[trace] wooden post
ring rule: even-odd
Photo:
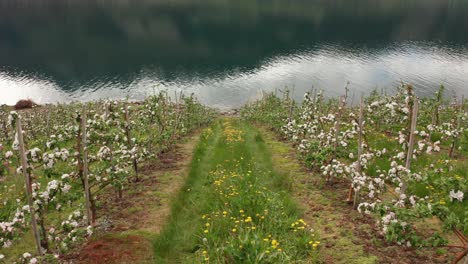
[[[46,125],[47,129],[46,134],[47,132],[47,138],[49,138],[50,132],[50,109],[48,108],[47,112],[46,121]]]
[[[314,112],[318,117],[319,115],[321,110],[320,108],[322,101],[323,97],[322,96],[322,90],[316,90],[316,91],[314,95],[314,103],[316,107],[315,106]]]
[[[110,103],[107,101],[105,101],[105,120],[107,121],[109,119],[110,111]]]
[[[346,97],[342,96],[340,96],[339,100],[339,107],[338,112],[336,117],[335,132],[335,138],[333,155],[333,159],[336,159],[336,154],[338,146],[339,131],[340,129],[341,121],[341,117],[343,112],[346,105]]]
[[[360,176],[362,172],[361,158],[362,154],[362,140],[363,132],[362,134],[363,126],[363,111],[364,105],[363,98],[361,95],[360,106],[360,110],[358,124],[359,128],[358,139],[358,158],[357,156],[358,161],[357,168],[357,172],[358,172]],[[359,195],[359,191],[355,191],[353,206],[354,209],[357,209],[359,204],[360,199]]]
[[[293,101],[292,97],[294,93],[295,87],[293,87],[291,94],[290,98],[289,96],[290,103],[288,117],[288,122],[291,121],[293,112],[293,110],[294,104],[293,106],[294,101]]]
[[[317,107],[317,89],[313,88],[312,93],[312,100],[313,104],[312,115],[315,116],[315,110]]]
[[[181,90],[180,97],[181,98],[177,97],[177,93],[175,94],[176,98],[175,107],[175,114],[176,116],[174,128],[173,132],[170,138],[170,142],[171,146],[175,139],[174,137],[177,136],[177,129],[178,131],[181,115],[181,111],[180,102],[182,99],[182,92]]]
[[[9,142],[9,135],[7,127],[7,122],[5,118],[1,118],[3,119],[2,122],[4,135],[6,142]]]
[[[407,136],[409,140],[409,138],[411,133],[410,133],[412,121],[412,109],[414,109],[414,104],[416,104],[412,101],[417,101],[417,99],[415,95],[414,96],[413,88],[411,85],[407,84],[402,84],[403,87],[405,87],[407,95],[411,99],[406,102],[406,106],[408,110],[407,119],[408,120],[407,125]],[[413,105],[411,104],[412,102],[413,104]]]
[[[334,128],[335,132],[335,141],[333,147],[333,152],[331,160],[329,162],[330,164],[336,159],[337,153],[339,134],[339,133],[341,122],[341,118],[342,112],[344,109],[345,104],[346,106],[346,101],[345,96],[340,96],[338,106],[338,111],[336,115],[336,120]],[[330,183],[331,183],[331,176],[327,176],[326,181]]]
[[[346,104],[348,96],[349,88],[348,89],[350,82],[348,81],[345,87],[345,90],[344,103],[346,107]]]
[[[415,138],[415,134],[414,134],[416,127],[417,121],[417,117],[419,106],[419,102],[417,98],[415,98],[412,111],[411,120],[410,135],[408,144],[408,148],[405,167],[409,170],[410,169],[411,161],[413,153],[413,150]],[[407,187],[406,182],[403,182],[403,185],[401,189],[403,194],[404,192],[405,194]]]
[[[434,106],[432,117],[432,125],[438,125],[439,121],[439,109],[440,105],[439,101],[436,101],[435,105]]]
[[[293,108],[293,102],[294,102],[291,98],[290,101],[291,99],[289,110],[288,117],[288,121],[290,122],[292,118]]]
[[[22,126],[19,114],[16,121],[16,130],[18,136],[20,157],[21,161],[22,171],[25,181],[25,186],[28,203],[30,213],[31,217],[31,223],[34,236],[37,248],[38,254],[42,255],[41,239],[37,225],[36,215],[35,210],[33,204],[32,191],[31,180],[30,176],[28,172],[28,165],[22,129]]]
[[[125,114],[125,126],[127,141],[128,148],[133,149],[133,145],[131,141],[130,126],[129,121],[129,117],[128,106],[126,102],[125,102],[124,106]],[[135,181],[139,181],[138,173],[138,169],[136,157],[133,157],[133,165],[135,173]]]
[[[414,142],[415,140],[415,136],[414,132],[416,128],[417,121],[417,117],[419,105],[417,98],[414,102],[412,112],[410,134],[408,145],[408,149],[405,168],[410,169],[411,161],[413,153]]]
[[[83,177],[85,193],[85,208],[87,217],[87,221],[88,225],[93,224],[94,218],[91,211],[90,195],[90,191],[88,175],[88,160],[87,137],[87,132],[86,127],[87,123],[86,110],[86,105],[84,104],[83,106],[81,123],[82,129],[82,140],[81,144],[83,159]]]
[[[464,99],[465,101],[464,95],[462,95],[461,102],[460,106],[461,110],[464,110]]]
[[[30,129],[27,131],[30,131],[32,136],[35,139],[36,138],[35,129],[33,129],[32,120],[31,122],[32,118],[30,114],[28,119],[26,119],[27,123],[25,124],[27,129],[28,128]]]

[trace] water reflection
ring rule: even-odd
[[[131,96],[137,99],[160,89],[177,90],[196,94],[204,103],[221,107],[235,107],[258,95],[260,90],[272,90],[286,86],[294,89],[297,96],[314,86],[325,90],[328,95],[340,94],[347,80],[351,82],[351,88],[357,93],[377,88],[391,88],[402,80],[415,84],[421,95],[431,93],[442,83],[455,93],[467,93],[468,69],[468,3],[464,1],[378,1],[372,0],[332,1],[327,0],[293,1],[201,1],[189,0],[167,1],[30,1],[8,2],[0,0],[0,89],[11,91],[0,96],[0,103],[13,103],[19,98],[30,97],[40,102],[49,102]]]

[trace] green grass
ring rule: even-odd
[[[51,168],[44,167],[43,160],[29,159],[30,166],[34,168],[31,174],[33,183],[39,183],[41,187],[37,192],[43,192],[52,180],[64,181],[72,187],[69,191],[50,192],[52,200],[42,204],[40,217],[43,221],[45,233],[40,235],[43,241],[47,240],[49,231],[53,227],[59,236],[66,236],[71,233],[61,224],[73,211],[83,212],[83,203],[84,199],[82,183],[78,175],[77,156],[75,155],[81,134],[77,129],[79,119],[77,114],[82,112],[83,104],[67,104],[65,105],[49,105],[19,112],[25,133],[25,145],[27,149],[40,148],[39,158],[46,154],[55,154],[57,149],[65,149],[69,151],[68,159],[64,160],[58,158]],[[125,120],[122,110],[126,102],[101,102],[86,103],[88,124],[89,183],[91,187],[93,204],[97,206],[97,218],[109,212],[100,209],[107,204],[105,199],[110,199],[115,190],[124,190],[124,198],[138,194],[141,188],[127,188],[134,177],[133,168],[130,164],[133,158],[125,151],[118,151],[125,146],[130,150],[134,144],[128,144],[124,127]],[[130,136],[138,146],[137,152],[140,163],[144,161],[155,162],[153,158],[163,151],[167,151],[184,136],[195,129],[213,120],[215,112],[195,102],[192,97],[185,97],[175,105],[162,92],[159,96],[148,97],[144,102],[128,105],[128,113],[131,121]],[[14,127],[7,127],[5,132],[0,134],[0,208],[0,222],[11,222],[18,207],[20,210],[26,204],[25,187],[23,176],[15,172],[20,163],[17,150],[12,157],[7,159],[5,154],[13,149]],[[13,263],[26,252],[34,254],[36,250],[31,236],[29,219],[24,225],[19,224],[12,234],[3,231],[1,237],[13,242],[12,246],[7,248],[0,247],[0,254],[6,256],[0,262]],[[81,243],[81,239],[87,236],[81,221],[74,234],[80,237],[72,239],[77,243],[67,243],[68,250],[60,240],[50,239],[48,255],[59,253],[66,256],[71,246]],[[113,150],[112,160],[102,160],[93,158],[102,146],[106,146]],[[0,119],[6,122],[9,109],[1,108]],[[146,209],[135,206],[127,209],[131,213],[137,213]],[[128,171],[128,174],[121,171],[115,173],[108,168],[117,168]],[[63,174],[70,174],[66,180],[61,178]],[[111,114],[106,118],[102,118],[105,112]],[[62,208],[57,212],[58,204]],[[94,175],[101,177],[97,180]]]
[[[317,256],[317,250],[313,250],[309,242],[318,240],[299,219],[300,213],[289,192],[291,184],[284,176],[274,171],[270,153],[262,137],[255,128],[236,119],[222,119],[215,123],[208,131],[203,134],[194,154],[190,172],[185,186],[174,202],[170,219],[162,232],[154,241],[156,263],[196,263],[200,262],[219,263],[289,263],[312,262]],[[242,141],[228,141],[231,132],[235,135],[242,133]]]
[[[292,185],[292,193],[296,200],[300,202],[304,212],[306,221],[310,222],[313,229],[317,231],[325,247],[320,248],[319,263],[379,263],[378,257],[373,255],[365,250],[364,245],[354,242],[359,239],[353,232],[354,228],[352,221],[343,223],[341,219],[352,219],[360,215],[356,212],[347,212],[338,207],[336,203],[342,203],[336,190],[324,189],[325,184],[321,175],[316,173],[307,171],[297,157],[297,154],[292,146],[282,141],[278,141],[276,136],[266,128],[260,126],[259,130],[262,134],[265,142],[272,156],[273,164],[275,171],[284,175]],[[368,224],[358,226],[359,230],[367,232],[374,232]],[[379,239],[376,239],[375,244],[383,242]],[[319,206],[320,210],[315,209]]]

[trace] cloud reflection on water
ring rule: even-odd
[[[303,93],[313,87],[324,90],[326,95],[332,96],[341,94],[347,81],[350,81],[351,91],[357,94],[370,91],[375,88],[391,91],[401,80],[415,85],[418,94],[422,96],[429,95],[437,89],[440,84],[444,84],[449,92],[468,95],[468,54],[464,48],[456,50],[417,42],[407,42],[391,45],[381,50],[353,49],[337,45],[325,45],[321,48],[275,57],[262,61],[258,67],[247,70],[242,69],[227,71],[214,77],[200,76],[179,76],[170,81],[157,74],[161,72],[156,68],[146,67],[129,82],[120,82],[118,78],[104,80],[90,81],[78,89],[66,92],[52,81],[37,77],[11,76],[0,72],[0,90],[7,91],[1,96],[0,103],[12,104],[23,98],[31,98],[40,103],[66,102],[72,100],[96,100],[102,98],[124,98],[128,96],[134,99],[140,99],[158,90],[166,90],[171,94],[182,91],[187,94],[193,93],[205,104],[223,109],[237,107],[259,96],[261,90],[268,91],[285,88],[294,89],[296,98],[300,99]]]

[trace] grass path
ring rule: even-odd
[[[164,226],[171,212],[171,203],[180,191],[184,184],[189,170],[194,149],[199,140],[199,133],[195,132],[182,140],[170,151],[161,155],[156,163],[150,162],[143,164],[140,169],[140,181],[131,185],[124,193],[124,200],[116,201],[110,192],[102,207],[100,216],[104,216],[107,220],[99,218],[100,223],[110,222],[109,230],[96,233],[90,241],[64,258],[63,263],[98,264],[154,263],[153,251],[151,242]]]
[[[274,133],[259,125],[258,130],[262,135],[269,151],[272,153],[273,169],[284,176],[291,184],[293,199],[298,202],[303,214],[303,218],[320,236],[322,243],[320,250],[319,263],[355,264],[386,263],[400,263],[404,264],[419,263],[447,263],[446,251],[432,248],[419,248],[405,249],[395,244],[387,243],[379,233],[381,228],[376,224],[377,219],[359,213],[343,201],[347,198],[349,185],[348,181],[338,182],[332,186],[324,184],[323,176],[305,169],[304,165],[298,160],[295,148],[288,143],[278,140]]]
[[[373,222],[354,211],[343,202],[347,184],[340,186],[324,186],[322,177],[305,169],[292,146],[277,139],[275,135],[267,129],[249,124],[235,118],[223,118],[179,146],[176,151],[161,157],[159,164],[148,165],[143,182],[129,189],[127,203],[110,202],[104,206],[114,225],[111,232],[98,235],[76,254],[71,256],[72,263],[92,264],[97,263],[307,263],[413,263],[431,263],[427,253],[419,250],[401,252],[399,247],[385,244],[375,236],[377,232]]]
[[[296,152],[293,147],[286,143],[277,140],[273,132],[259,126],[259,130],[262,134],[271,152],[275,170],[280,173],[292,183],[292,194],[295,200],[299,202],[300,206],[303,211],[303,217],[319,234],[322,240],[323,247],[321,248],[319,261],[325,263],[361,264],[372,263],[379,263],[379,258],[366,252],[366,243],[356,236],[355,232],[373,237],[375,232],[370,224],[366,223],[356,223],[356,219],[361,219],[362,215],[353,210],[343,202],[344,197],[340,197],[341,194],[346,195],[345,191],[338,191],[335,187],[323,186],[323,179],[311,172],[306,170],[302,164],[298,161]]]
[[[173,203],[172,213],[165,227],[154,242],[155,263],[313,263],[317,256],[320,246],[319,238],[300,217],[300,211],[291,196],[291,182],[281,174],[274,171],[270,152],[258,130],[253,127],[234,118],[225,118],[218,121],[203,133],[194,154],[191,168],[186,184]]]

